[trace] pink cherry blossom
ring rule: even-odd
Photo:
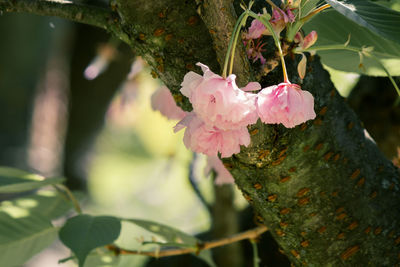
[[[158,110],[163,115],[169,119],[174,120],[181,120],[186,114],[181,108],[177,106],[170,91],[169,90],[166,86],[162,86],[159,88],[152,94],[151,99],[151,105],[153,109],[154,110]]]
[[[208,175],[212,169],[216,172],[217,175],[215,180],[215,184],[219,185],[224,184],[232,184],[234,183],[234,179],[232,175],[230,173],[225,167],[220,159],[216,156],[210,156],[208,157],[207,158],[207,164],[205,170],[205,174]]]
[[[296,84],[292,84],[287,82],[265,88],[258,93],[257,108],[258,114],[264,123],[275,124],[282,123],[285,127],[290,128],[294,127],[308,120],[316,118],[316,115],[314,109],[314,99],[311,93],[307,91],[301,90],[300,86]]]
[[[250,136],[246,127],[232,130],[222,130],[214,126],[211,126],[205,123],[193,111],[185,116],[175,127],[175,132],[176,132],[186,127],[183,140],[186,147],[195,152],[202,153],[209,156],[217,156],[217,152],[221,153],[221,157],[229,157],[240,152],[240,145],[248,146],[250,143]]]
[[[214,73],[205,65],[197,63],[202,69],[204,73],[202,76],[191,71],[185,75],[181,90],[182,94],[188,97],[193,106],[193,110],[197,115],[202,120],[208,125],[217,127],[222,130],[240,129],[250,124],[254,124],[258,119],[255,106],[256,94],[248,93],[238,88],[235,82],[236,75],[232,74],[226,78],[224,78]],[[261,89],[261,85],[252,81],[251,86],[255,91]]]

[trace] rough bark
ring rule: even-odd
[[[398,170],[380,153],[375,144],[365,137],[361,123],[338,94],[330,81],[328,73],[323,70],[318,58],[314,58],[301,88],[314,93],[317,119],[292,129],[287,129],[280,125],[272,126],[259,123],[250,127],[253,142],[240,153],[225,161],[245,197],[261,216],[275,238],[295,265],[322,266],[392,266],[397,263],[400,239],[398,207],[400,203],[398,196]],[[180,104],[188,110],[190,105],[178,95],[179,85],[185,73],[198,61],[208,64],[215,73],[219,71],[208,30],[195,13],[196,7],[194,3],[171,0],[152,2],[119,0],[117,9],[123,18],[124,28],[132,41],[132,48],[149,62],[155,72],[171,90]],[[262,81],[264,86],[278,83],[283,80],[277,68]],[[289,74],[296,83],[294,62],[287,62],[292,67]]]

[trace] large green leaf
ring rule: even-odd
[[[318,39],[314,47],[337,45],[342,45],[347,41],[350,35],[350,41],[348,46],[360,49],[363,47],[373,47],[371,54],[375,56],[389,71],[391,75],[396,76],[400,75],[400,45],[391,41],[385,39],[347,19],[336,11],[332,10],[317,16],[303,27],[308,32],[312,30],[316,30],[318,34]],[[360,67],[360,57],[357,52],[338,49],[339,50],[321,51],[316,51],[321,57],[323,63],[335,69],[350,72],[354,72],[374,76],[387,76],[379,63],[374,59],[363,57],[363,66]]]
[[[113,242],[118,238],[121,228],[121,224],[120,220],[114,217],[106,216],[79,215],[69,219],[59,232],[59,236],[62,242],[73,251],[79,262],[79,266],[83,266],[86,258],[90,251],[98,247],[104,246]]]
[[[194,247],[201,241],[195,237],[191,235],[185,233],[179,230],[169,226],[161,224],[156,222],[138,219],[122,219],[125,221],[130,222],[155,234],[164,238],[166,242],[166,246],[170,246],[172,244],[181,247]],[[197,256],[204,261],[209,264],[209,266],[215,267],[216,266],[212,259],[211,251],[207,250],[202,250]]]
[[[342,14],[359,25],[368,29],[383,37],[394,41],[400,44],[400,13],[393,10],[366,0],[345,0],[341,1],[337,0],[324,0],[328,3],[335,9]]]
[[[72,209],[72,204],[58,193],[54,191],[46,190],[42,190],[32,194],[8,201],[8,200],[0,202],[0,211],[7,213],[12,216],[29,216],[29,214],[33,214],[42,216],[50,220],[54,219],[63,215],[67,212]]]
[[[20,266],[34,255],[50,245],[57,238],[57,229],[53,227],[48,219],[42,216],[31,214],[29,216],[18,218],[14,218],[4,212],[0,212],[0,266],[15,267]]]
[[[39,188],[47,185],[58,184],[63,182],[65,178],[50,178],[46,179],[39,175],[30,173],[20,170],[12,168],[6,167],[0,167],[0,193],[13,193],[27,191]]]

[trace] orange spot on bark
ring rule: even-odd
[[[280,229],[276,229],[276,234],[281,237],[285,236],[285,233]]]
[[[356,246],[350,247],[344,251],[341,255],[341,258],[344,260],[346,260],[352,256],[357,252],[358,252],[360,248],[358,245],[354,245]]]
[[[324,233],[326,231],[327,227],[325,226],[323,226],[317,230],[320,234]]]
[[[259,131],[258,129],[252,129],[254,130],[250,131],[250,135],[252,136],[256,135]]]
[[[375,235],[379,235],[382,231],[382,227],[377,227],[374,231],[374,233]]]
[[[319,115],[323,116],[324,115],[325,115],[328,109],[327,106],[325,106],[320,110]]]
[[[372,229],[372,227],[368,226],[370,227],[368,227],[363,231],[367,234],[370,233]]]
[[[310,146],[308,145],[307,145],[303,147],[303,152],[305,152],[309,150]]]
[[[198,21],[198,17],[196,16],[191,16],[188,21],[188,23],[191,27],[192,26],[196,25]]]
[[[339,207],[336,211],[336,213],[340,213],[344,211],[344,207]]]
[[[162,35],[165,31],[165,29],[163,28],[159,28],[155,30],[153,34],[153,35],[157,37]]]
[[[256,183],[252,186],[257,190],[262,189],[262,185],[260,183]]]
[[[370,198],[372,199],[376,198],[377,194],[377,192],[375,191],[371,193]]]
[[[298,205],[301,206],[308,204],[310,201],[311,200],[307,197],[303,198],[302,198],[298,200]]]
[[[352,222],[347,228],[347,229],[352,230],[353,230],[358,227],[359,223],[356,221]]]
[[[270,151],[268,150],[261,150],[259,153],[258,159],[261,160],[265,158],[265,157],[269,155]]]
[[[308,247],[309,245],[309,241],[307,240],[303,241],[299,244],[303,247]]]
[[[277,198],[277,195],[275,194],[271,195],[270,195],[267,197],[268,201],[273,202],[275,202]]]
[[[168,34],[165,36],[165,40],[167,41],[169,41],[173,38],[173,34]]]
[[[329,161],[330,157],[331,158],[333,154],[333,152],[328,152],[328,153],[324,155],[324,159],[325,161]]]
[[[280,226],[283,228],[286,228],[288,225],[288,223],[286,222],[280,222]]]
[[[300,127],[300,130],[303,131],[307,128],[307,124],[306,123],[302,123]]]
[[[317,144],[317,146],[315,148],[316,151],[318,151],[323,147],[323,143],[321,143]]]
[[[345,234],[342,232],[338,234],[337,239],[344,239],[345,238]]]
[[[342,213],[337,216],[336,217],[337,220],[342,220],[348,215],[346,213]]]
[[[289,172],[295,172],[296,171],[296,167],[291,167],[289,170]]]
[[[335,155],[333,159],[335,161],[337,161],[340,157],[340,153],[339,153]]]
[[[331,98],[336,94],[336,90],[334,89],[330,92],[330,96]]]
[[[365,180],[364,176],[363,178],[362,178],[357,182],[357,186],[361,187],[363,184],[364,186]]]
[[[356,169],[352,174],[350,177],[352,179],[354,179],[358,177],[360,173],[360,169]]]
[[[309,193],[310,192],[310,188],[303,188],[298,191],[296,196],[298,197],[302,197]]]
[[[323,122],[322,119],[318,118],[316,118],[313,122],[314,125],[321,126]]]
[[[291,209],[289,208],[285,208],[281,210],[280,213],[280,214],[285,215],[289,213],[290,213]]]
[[[284,183],[290,180],[290,176],[286,176],[286,177],[281,178],[280,182],[283,183]]]
[[[295,250],[291,250],[291,254],[296,258],[299,259],[300,258],[300,254]]]

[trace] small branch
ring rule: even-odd
[[[28,13],[45,16],[54,16],[73,21],[98,27],[112,32],[121,38],[123,34],[118,23],[118,14],[109,9],[82,4],[61,0],[57,1],[53,0],[0,0],[0,11],[5,12],[15,12]]]
[[[156,258],[194,253],[198,254],[201,251],[223,246],[243,240],[249,239],[252,240],[257,238],[269,229],[263,225],[253,229],[225,238],[213,241],[204,242],[199,244],[195,247],[182,248],[151,251],[127,250],[118,247],[114,245],[108,245],[107,248],[112,251],[114,251],[118,255],[143,255],[152,257]]]

